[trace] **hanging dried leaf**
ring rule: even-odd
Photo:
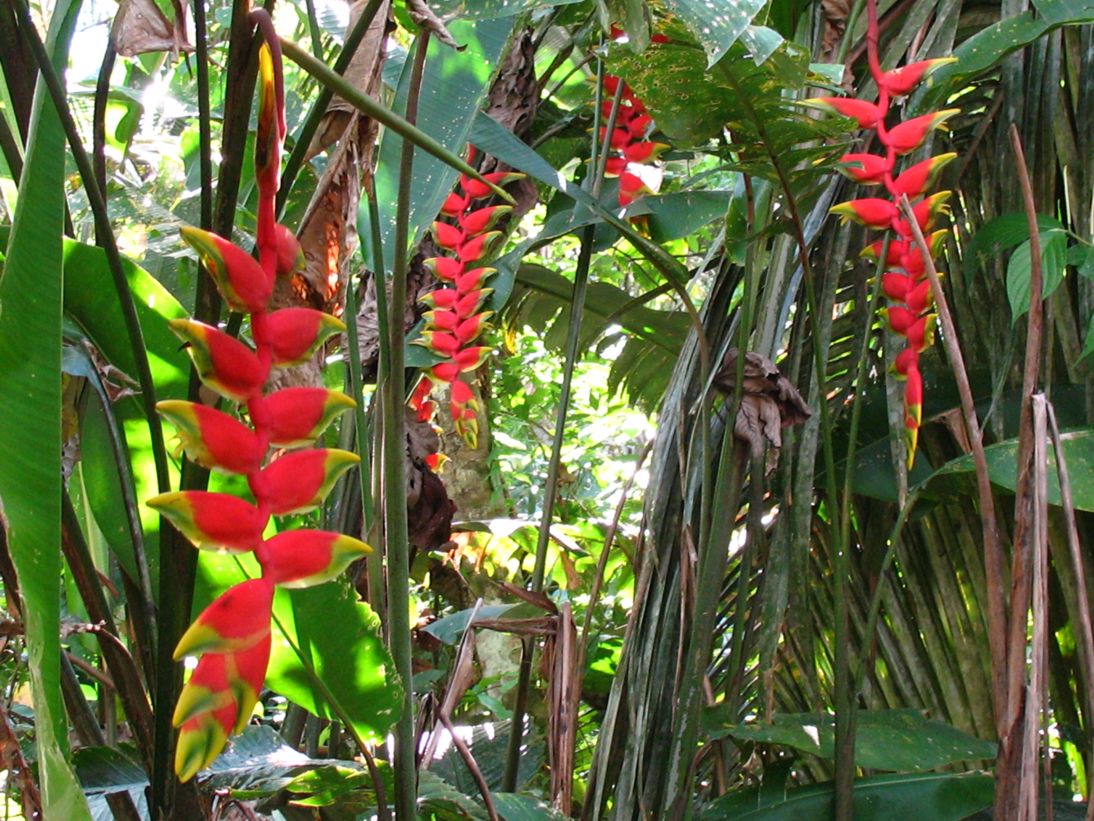
[[[744,365],[741,404],[734,425],[735,437],[748,444],[752,455],[761,455],[768,444],[777,450],[781,445],[781,428],[803,422],[811,416],[811,411],[796,388],[785,378],[771,361],[755,352],[746,352]],[[714,378],[714,386],[732,397],[735,391],[737,375],[737,348],[731,348],[726,354],[721,367]]]
[[[193,46],[186,40],[185,7],[177,0],[173,0],[174,20],[169,20],[153,0],[121,0],[112,28],[111,35],[117,53],[125,57],[132,57],[144,53],[169,51],[174,54],[193,51]]]

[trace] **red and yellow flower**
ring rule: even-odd
[[[895,359],[893,371],[904,383],[904,424],[908,466],[914,461],[922,415],[923,382],[920,367],[920,354],[933,343],[935,319],[933,298],[923,255],[913,238],[913,228],[900,207],[903,196],[910,200],[916,225],[925,234],[932,257],[939,252],[944,230],[931,233],[939,217],[946,212],[950,191],[927,194],[943,167],[957,156],[952,153],[940,154],[899,170],[898,159],[921,147],[930,135],[958,112],[954,109],[932,112],[887,127],[893,98],[909,94],[934,70],[954,58],[923,60],[889,71],[881,71],[878,55],[878,27],[873,2],[868,2],[867,54],[871,74],[879,88],[877,101],[835,97],[814,98],[806,103],[855,119],[860,129],[874,131],[882,153],[848,153],[841,158],[842,172],[860,184],[883,186],[888,197],[860,198],[834,206],[830,212],[871,229],[889,233],[881,286],[891,304],[881,311],[891,331],[905,340],[905,347]],[[878,261],[887,243],[880,239],[868,245],[861,255]]]
[[[275,587],[306,587],[332,579],[371,548],[353,537],[325,531],[296,530],[265,537],[271,516],[302,512],[321,504],[338,476],[359,461],[355,454],[340,450],[311,448],[270,455],[270,449],[308,446],[337,415],[355,404],[342,393],[316,388],[289,388],[267,394],[264,389],[272,366],[298,363],[309,358],[328,337],[345,329],[339,319],[311,309],[291,308],[270,312],[269,303],[276,277],[290,275],[302,265],[301,248],[289,229],[276,223],[274,204],[279,181],[281,151],[285,133],[279,49],[268,16],[260,9],[252,19],[262,27],[266,42],[260,49],[260,96],[255,157],[259,192],[257,260],[229,240],[198,228],[182,228],[182,238],[195,250],[230,308],[250,314],[253,348],[212,326],[189,320],[173,320],[170,327],[185,342],[201,381],[211,390],[245,407],[249,425],[224,412],[191,402],[165,401],[156,410],[175,427],[187,456],[202,466],[246,476],[254,502],[225,493],[188,491],[161,494],[147,501],[198,548],[255,553],[262,574],[232,587],[211,602],[179,640],[174,652],[176,660],[192,654],[200,657],[177,702],[172,722],[180,728],[175,760],[176,774],[185,782],[213,762],[231,736],[247,724],[262,689],[271,649],[271,617]]]

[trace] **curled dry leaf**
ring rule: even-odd
[[[424,29],[428,31],[437,39],[444,44],[460,51],[464,50],[466,46],[457,43],[439,16],[429,8],[425,0],[407,0],[406,4],[407,10],[414,22]]]
[[[133,57],[144,53],[169,51],[173,53],[193,51],[193,47],[186,38],[185,6],[177,0],[172,3],[176,15],[173,21],[168,19],[153,0],[121,0],[112,27],[111,35],[117,54],[126,57]]]
[[[768,444],[775,450],[781,447],[781,428],[803,422],[810,417],[812,412],[798,391],[770,360],[753,351],[745,354],[741,403],[734,426],[735,437],[748,444],[752,455],[761,455]],[[736,387],[738,350],[732,347],[726,354],[721,367],[714,378],[714,386],[728,395],[733,395]]]

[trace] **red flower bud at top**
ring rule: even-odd
[[[287,227],[279,223],[273,228],[277,245],[277,254],[276,271],[278,276],[289,276],[304,269],[306,263],[302,248],[295,234]]]
[[[314,309],[304,308],[284,308],[268,315],[270,345],[275,365],[296,365],[308,360],[324,341],[336,334],[344,332],[347,328],[342,321],[331,315]]]
[[[269,464],[254,481],[252,489],[263,488],[263,497],[273,515],[283,515],[308,512],[321,505],[336,480],[347,470],[360,462],[360,457],[348,451],[335,449],[305,449],[284,454]]]
[[[372,551],[369,545],[349,536],[334,532],[314,530],[293,530],[281,533],[260,545],[257,551],[257,558],[263,569],[263,577],[275,584],[289,588],[305,588],[328,581],[338,576],[354,561]]]
[[[867,227],[882,230],[888,229],[898,214],[897,207],[889,200],[877,198],[864,198],[842,203],[829,209],[830,213],[838,214],[843,221],[854,221]]]
[[[296,387],[280,390],[265,397],[264,402],[267,419],[267,434],[272,446],[290,448],[311,444],[335,417],[356,405],[351,398],[340,392],[320,388]]]
[[[276,194],[279,184],[281,139],[285,132],[283,116],[283,101],[279,95],[277,71],[269,46],[264,42],[259,48],[259,98],[254,156],[256,181],[262,196],[270,197]]]
[[[908,168],[895,179],[892,192],[895,196],[906,195],[911,199],[922,196],[928,188],[932,186],[942,168],[956,157],[957,153],[947,153],[927,159]]]
[[[199,377],[204,384],[221,395],[238,402],[244,402],[260,391],[267,375],[255,355],[246,345],[213,327],[192,320],[176,319],[169,321],[169,326],[174,333],[188,344],[188,351],[193,361]]]
[[[839,114],[856,120],[861,129],[871,129],[876,127],[881,118],[881,111],[877,105],[860,99],[840,97],[818,97],[801,101],[803,105],[831,110]]]
[[[199,548],[225,549],[240,552],[251,550],[258,544],[268,519],[258,508],[237,497],[228,494],[203,491],[181,491],[161,494],[146,501],[146,505],[160,512],[185,536]]]
[[[484,183],[471,177],[463,176],[459,182],[466,195],[471,199],[477,199],[493,194],[492,190]],[[494,172],[483,175],[484,179],[497,186],[503,186],[518,179],[522,179],[524,175],[518,172]]]
[[[915,62],[884,73],[879,84],[883,88],[893,97],[907,95],[925,78],[938,67],[945,64],[956,62],[956,57],[945,57]]]
[[[197,252],[202,263],[213,278],[221,295],[233,310],[241,312],[260,312],[266,310],[272,291],[272,285],[259,263],[242,249],[218,235],[190,226],[182,226],[180,233],[185,242]]]
[[[620,83],[623,82],[623,96],[631,93],[628,85],[620,77],[609,74],[604,74],[602,82],[605,93],[615,96]],[[614,31],[618,28],[613,25],[613,37],[615,36]]]
[[[949,109],[920,116],[903,122],[891,128],[883,142],[895,150],[898,155],[904,155],[918,148],[932,131],[940,127],[951,117],[960,112],[958,109]]]
[[[892,167],[887,158],[867,153],[853,153],[844,155],[840,158],[841,170],[852,179],[862,184],[874,184],[881,183]]]
[[[206,653],[234,653],[251,648],[270,634],[270,621],[274,587],[272,581],[265,579],[252,579],[231,587],[208,606],[181,637],[174,651],[173,658],[180,661],[184,656]]]
[[[165,400],[157,403],[156,410],[175,427],[188,457],[197,464],[210,469],[218,468],[232,473],[245,474],[258,470],[265,452],[253,431],[245,425],[227,414],[200,404],[176,400]]]
[[[459,221],[466,235],[471,236],[481,233],[492,227],[503,217],[511,212],[512,208],[506,205],[498,205],[477,209],[460,216]]]

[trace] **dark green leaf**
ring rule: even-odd
[[[526,795],[510,793],[494,793],[492,797],[499,815],[506,821],[561,821],[564,817],[556,811],[545,801]]]
[[[1007,291],[1014,323],[1029,310],[1031,267],[1031,245],[1029,239],[1019,245],[1012,254],[1007,267]],[[1040,233],[1043,286],[1042,295],[1045,299],[1052,294],[1062,281],[1065,269],[1067,234],[1058,228]]]
[[[859,779],[854,784],[854,818],[858,821],[958,821],[991,804],[994,787],[992,777],[980,773],[946,774],[925,773],[914,775],[893,775]],[[700,817],[706,821],[828,821],[832,816],[834,804],[834,789],[830,782],[790,791],[775,800],[761,799],[758,789],[729,794],[704,807]]]
[[[472,20],[510,17],[537,9],[579,3],[583,0],[435,0],[429,5],[436,13],[446,19]]]
[[[924,770],[959,761],[995,758],[995,743],[980,740],[942,722],[926,718],[921,712],[914,710],[862,711],[858,714],[856,734],[855,764],[870,769],[901,771]],[[783,745],[827,759],[833,758],[835,717],[810,714],[778,714],[772,723],[723,724],[719,719],[720,711],[710,707],[703,718],[713,738],[727,735],[739,740]]]
[[[1073,503],[1077,509],[1094,512],[1094,427],[1060,434],[1067,465]],[[995,484],[1012,491],[1016,488],[1016,471],[1017,439],[1010,439],[985,449],[990,479]],[[932,495],[953,493],[971,489],[964,480],[974,469],[971,455],[965,455],[949,462],[934,473],[927,481],[926,488]],[[1050,504],[1061,505],[1059,483],[1054,452],[1050,446],[1047,461],[1047,497]]]

